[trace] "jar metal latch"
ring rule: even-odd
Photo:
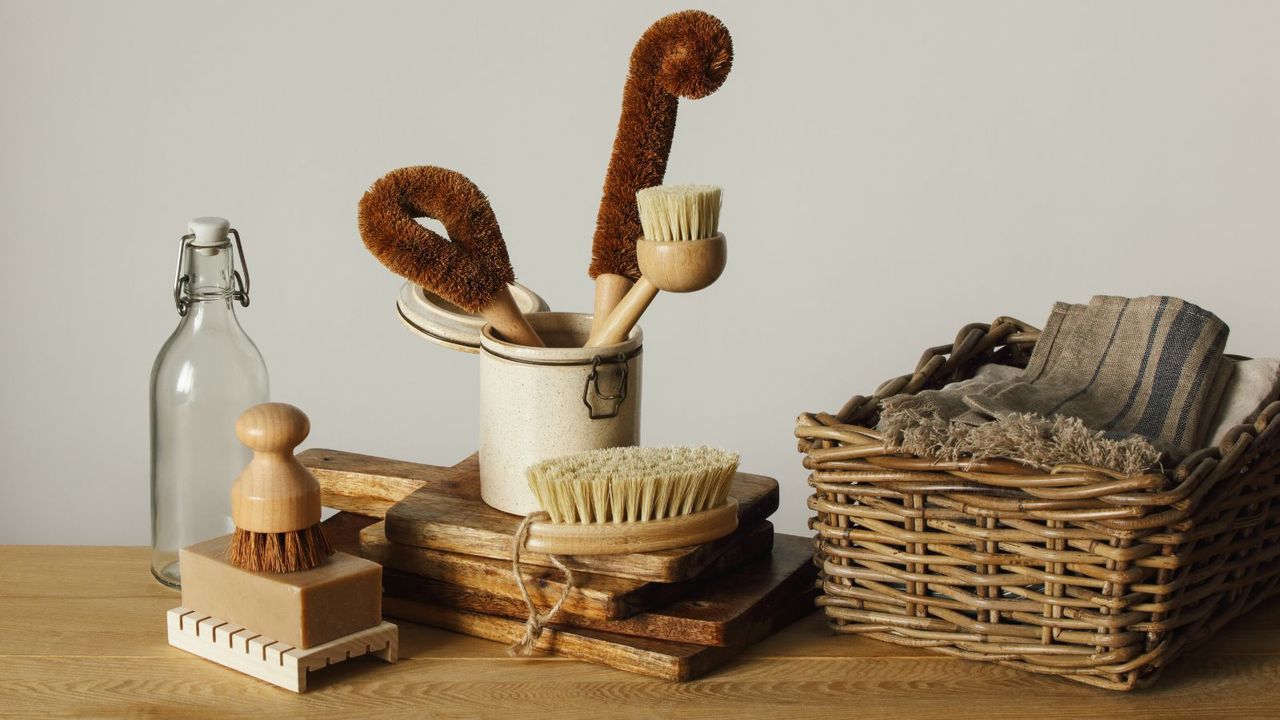
[[[627,396],[629,370],[625,353],[620,353],[609,360],[598,355],[593,358],[591,370],[586,380],[583,393],[583,401],[587,409],[591,420],[609,419],[617,417],[621,407]],[[612,393],[606,393],[601,390],[600,384],[601,366],[617,365],[620,369],[617,389]],[[594,400],[613,404],[610,410],[598,410]]]

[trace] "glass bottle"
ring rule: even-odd
[[[180,588],[179,548],[234,531],[230,510],[230,485],[250,459],[251,451],[240,443],[233,432],[236,420],[245,409],[268,400],[268,375],[262,355],[236,319],[233,302],[248,306],[250,282],[239,235],[224,218],[204,217],[190,221],[188,234],[182,237],[173,295],[181,320],[160,351],[152,368],[150,401],[151,423],[152,574],[164,585]],[[233,266],[238,255],[243,274]]]

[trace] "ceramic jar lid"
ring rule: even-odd
[[[483,318],[467,312],[438,296],[411,282],[407,282],[401,287],[397,301],[397,307],[400,318],[411,331],[440,345],[465,352],[478,353],[480,346],[481,330],[485,323]],[[549,311],[549,306],[541,297],[524,286],[514,282],[509,287],[518,308],[525,314]]]

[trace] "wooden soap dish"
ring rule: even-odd
[[[398,649],[398,627],[387,622],[308,649],[299,649],[257,634],[247,629],[183,607],[167,611],[168,644],[227,667],[295,692],[305,692],[308,673],[354,657],[370,654],[389,662],[396,662]]]
[[[550,555],[587,556],[592,555],[614,555],[651,552],[700,545],[729,535],[738,527],[738,501],[732,497],[724,504],[712,509],[666,519],[641,522],[603,523],[570,523],[534,522],[529,525],[529,532],[524,547],[529,550]]]

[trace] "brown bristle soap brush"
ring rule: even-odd
[[[232,487],[232,510],[236,532],[181,549],[182,606],[168,611],[168,636],[170,645],[294,691],[305,691],[309,672],[368,653],[395,662],[399,629],[381,619],[381,565],[331,549],[321,527],[320,487],[314,476],[293,456],[293,449],[307,437],[310,426],[307,416],[294,406],[268,402],[246,410],[236,422],[236,434],[255,454]]]
[[[679,98],[700,99],[717,91],[732,68],[733,48],[729,32],[719,19],[703,11],[689,10],[665,16],[653,24],[635,44],[623,95],[621,112],[598,213],[589,274],[595,281],[594,329],[598,328],[639,276],[635,243],[641,232],[635,192],[662,184],[674,135]]]
[[[721,188],[711,185],[683,185],[646,188],[636,193],[644,236],[636,244],[637,259],[642,275],[605,320],[593,330],[585,346],[598,347],[613,344],[625,339],[659,290],[681,293],[703,289],[718,279],[727,261],[726,237],[718,231],[722,194]]]
[[[359,230],[367,248],[387,268],[461,308],[484,318],[502,337],[519,345],[545,346],[518,308],[509,288],[515,278],[501,230],[487,197],[468,178],[454,171],[432,166],[417,166],[394,170],[375,182],[359,203]],[[449,235],[448,240],[415,221],[421,216],[440,220]]]
[[[235,528],[227,557],[234,566],[254,571],[285,573],[312,569],[334,553],[321,528],[320,488],[317,479],[293,456],[293,450],[310,432],[309,418],[296,407],[281,403],[265,403],[249,409],[236,421],[236,433],[241,442],[255,452],[254,456],[232,486],[232,516]]]

